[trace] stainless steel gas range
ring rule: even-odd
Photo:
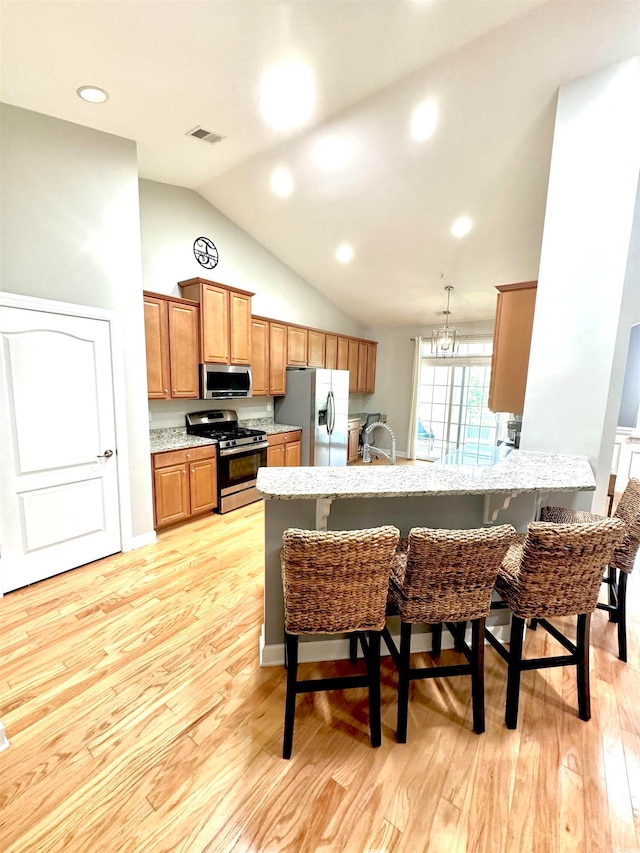
[[[218,512],[223,513],[260,499],[255,487],[258,468],[266,465],[268,441],[264,431],[239,427],[236,410],[222,409],[186,413],[186,430],[189,434],[218,440],[217,468]]]

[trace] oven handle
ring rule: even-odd
[[[263,442],[257,442],[253,444],[233,448],[223,449],[219,452],[220,457],[225,457],[245,453],[249,453],[256,450],[261,450],[268,447],[268,441]]]

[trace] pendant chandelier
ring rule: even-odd
[[[450,292],[454,289],[452,285],[448,285],[444,288],[447,293],[447,308],[443,313],[445,316],[445,322],[443,327],[432,330],[431,352],[437,357],[446,357],[454,355],[458,349],[460,334],[458,330],[454,327],[450,327],[448,323],[450,312],[449,308],[450,302]]]

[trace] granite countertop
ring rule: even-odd
[[[169,428],[155,429],[150,430],[151,453],[170,451],[208,445],[217,444],[217,440],[188,435],[185,427],[173,427]],[[238,420],[239,425],[248,428],[264,430],[269,435],[277,434],[300,430],[302,427],[274,423],[273,419],[254,419],[252,420]]]
[[[587,458],[530,451],[514,450],[504,459],[492,465],[479,466],[467,465],[420,465],[276,468],[261,468],[258,473],[257,491],[267,499],[291,500],[327,498],[361,498],[448,495],[551,491],[594,491],[596,484]]]

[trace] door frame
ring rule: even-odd
[[[115,458],[117,473],[121,551],[125,552],[137,547],[133,539],[130,490],[128,486],[129,456],[128,449],[123,336],[121,320],[117,312],[96,307],[63,302],[0,291],[0,306],[105,321],[110,324],[111,362],[113,382],[115,431],[117,452]]]

